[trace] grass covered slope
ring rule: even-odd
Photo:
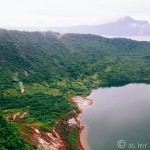
[[[26,138],[33,133],[29,129],[28,123],[30,125],[30,129],[34,127],[43,132],[50,132],[53,130],[53,126],[57,124],[60,133],[64,136],[64,140],[66,143],[66,149],[78,149],[77,142],[77,128],[71,129],[63,122],[75,115],[72,111],[74,108],[76,111],[76,106],[69,101],[70,97],[77,95],[86,95],[93,88],[106,84],[126,81],[131,82],[150,79],[150,42],[140,42],[124,39],[109,39],[98,36],[92,35],[68,34],[60,35],[59,33],[49,32],[25,32],[0,30],[0,59],[1,63],[0,68],[0,81],[1,85],[0,104],[0,109],[2,109],[7,120],[13,122],[18,127],[20,135]],[[28,138],[28,144],[35,148],[35,143]]]

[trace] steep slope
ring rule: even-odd
[[[74,77],[78,77],[82,74],[84,74],[88,71],[94,69],[87,66],[91,65],[100,59],[110,56],[111,57],[119,57],[126,56],[135,57],[139,56],[144,58],[144,62],[150,60],[148,59],[149,55],[149,50],[150,44],[147,42],[138,42],[130,40],[120,39],[107,39],[102,37],[90,35],[67,34],[63,35],[63,36],[57,33],[49,32],[39,33],[41,32],[35,32],[31,33],[25,32],[12,31],[0,30],[0,54],[1,66],[0,71],[2,72],[1,77],[1,83],[6,82],[11,80],[12,81],[17,71],[20,77],[23,82],[33,82],[37,81],[40,82],[41,80],[46,81],[52,81],[56,79],[60,79],[68,77],[74,79]]]
[[[0,149],[3,150],[33,150],[32,148],[27,146],[26,144],[25,146],[25,142],[23,138],[19,138],[19,135],[17,130],[15,126],[5,120],[2,114],[2,112],[0,112]]]
[[[0,107],[3,111],[6,119],[16,125],[18,128],[20,135],[28,140],[28,144],[34,148],[43,147],[45,144],[51,147],[57,146],[53,140],[58,138],[65,148],[71,150],[71,149],[76,150],[79,148],[77,142],[79,126],[73,127],[69,127],[68,120],[76,117],[79,112],[75,104],[69,101],[73,95],[87,95],[91,89],[105,84],[109,84],[119,82],[132,82],[144,80],[147,81],[150,77],[150,42],[140,42],[124,39],[109,39],[94,35],[70,34],[66,34],[62,35],[58,33],[50,32],[25,32],[2,30],[1,28],[0,33],[0,59],[1,63],[0,68],[0,80],[1,84]]]

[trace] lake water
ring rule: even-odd
[[[88,108],[84,110],[82,116],[82,120],[87,124],[88,128],[88,135],[87,139],[90,146],[92,150],[117,150],[121,149],[126,150],[150,150],[150,84],[129,84],[124,86],[118,87],[100,88],[92,91],[92,93],[87,97],[94,101],[94,104]]]
[[[104,35],[104,37],[111,38],[123,38],[130,39],[138,41],[150,41],[150,36],[116,36],[118,35],[114,36],[116,35],[112,36],[107,35],[109,36]]]

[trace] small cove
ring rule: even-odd
[[[128,84],[124,86],[116,87],[110,87],[100,88],[92,91],[88,98],[93,100],[94,104],[87,109],[84,110],[82,116],[82,120],[86,123],[88,127],[88,131],[87,140],[92,150],[119,150],[117,143],[120,140],[124,140],[126,145],[124,149],[133,149],[137,150],[140,149],[138,144],[147,144],[145,148],[141,148],[145,150],[150,150],[150,84],[142,84],[144,83],[137,84],[133,84]]]

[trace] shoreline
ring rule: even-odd
[[[87,139],[88,131],[88,127],[83,121],[82,123],[82,127],[79,132],[78,137],[79,135],[78,140],[80,141],[78,141],[81,148],[81,150],[91,150],[90,146],[89,145]]]
[[[93,101],[85,97],[77,96],[76,96],[72,98],[72,100],[77,106],[80,112],[77,118],[79,118],[76,120],[78,120],[80,128],[78,132],[78,142],[80,149],[81,150],[91,150],[91,149],[88,143],[87,138],[88,130],[88,126],[81,120],[81,116],[83,112],[84,109],[89,108],[87,107],[93,104]]]

